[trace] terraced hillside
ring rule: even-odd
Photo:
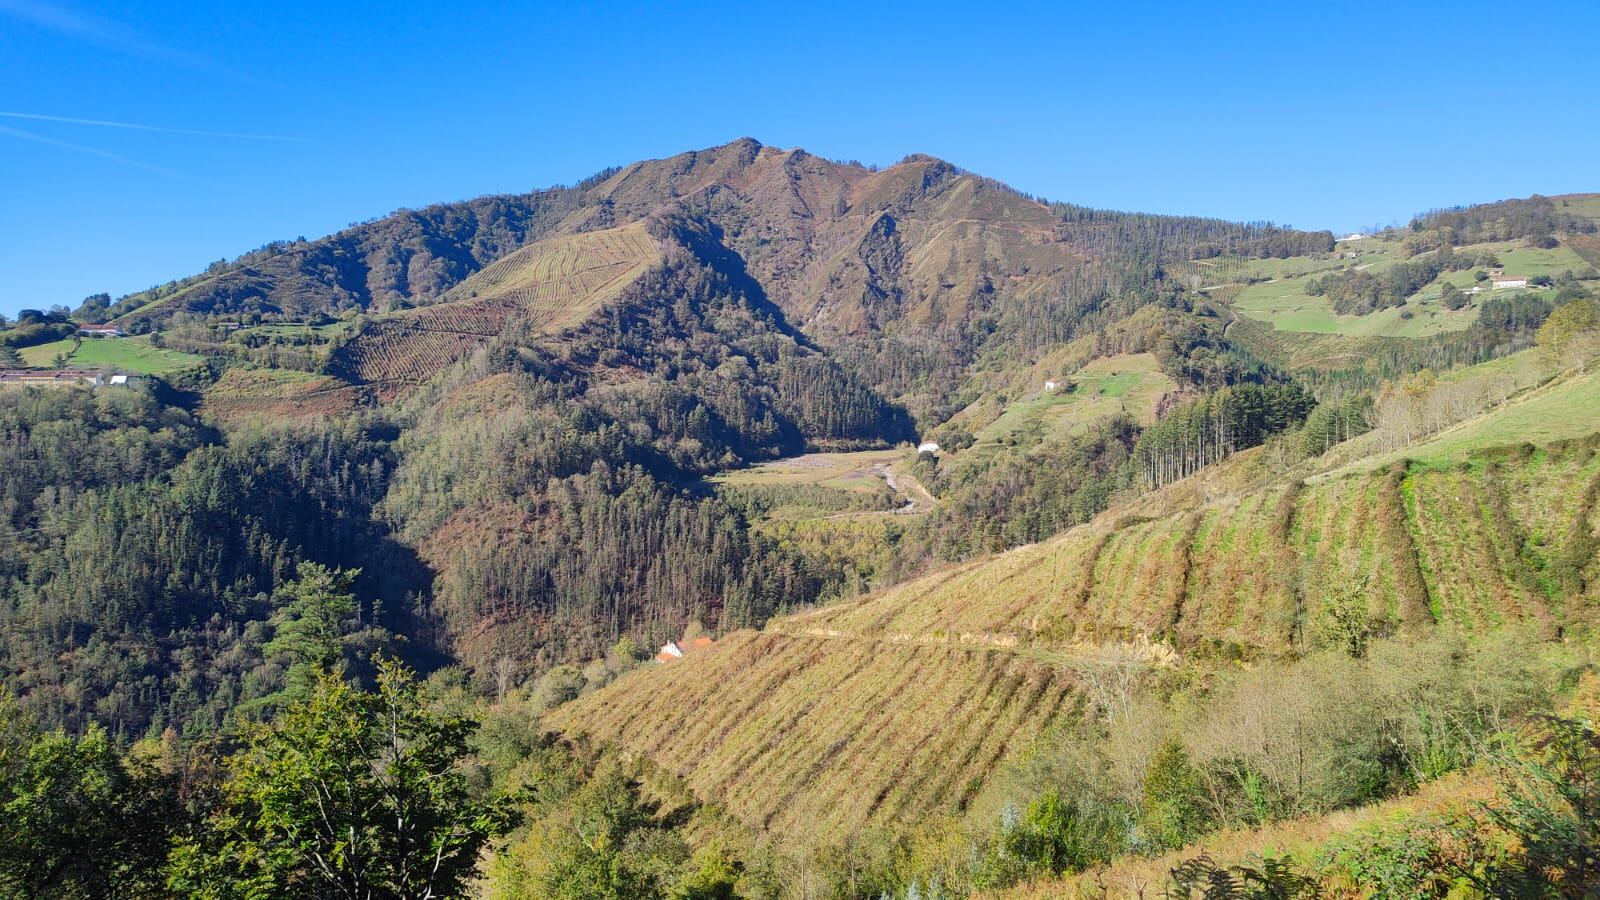
[[[510,300],[527,313],[532,327],[539,328],[573,322],[615,295],[660,254],[641,222],[619,228],[553,237],[521,249],[487,267],[444,295],[443,303],[472,299]]]
[[[316,420],[350,413],[363,402],[366,389],[348,384],[332,377],[286,370],[232,367],[205,391],[202,408],[208,419],[230,424],[248,421],[278,422]]]
[[[833,840],[863,827],[914,823],[934,813],[960,813],[1000,761],[1079,712],[1105,666],[1163,664],[1177,654],[1259,655],[1330,642],[1335,608],[1357,602],[1380,631],[1480,633],[1520,621],[1549,633],[1589,629],[1600,597],[1600,561],[1592,551],[1600,520],[1600,440],[1592,437],[1535,448],[1519,446],[1341,475],[1312,483],[1283,483],[1146,518],[1113,513],[1050,541],[947,569],[870,596],[775,620],[761,633],[737,633],[703,656],[640,671],[556,711],[548,726],[582,742],[616,745],[676,775],[702,800],[721,804],[744,823],[807,840]]]
[[[425,379],[500,333],[515,318],[537,333],[553,333],[577,324],[615,296],[659,258],[659,250],[640,222],[622,228],[554,237],[523,248],[490,265],[448,292],[439,303],[386,316],[368,324],[335,354],[330,368],[333,373],[358,383],[414,383]]]
[[[1268,651],[1316,638],[1321,610],[1336,599],[1327,585],[1358,585],[1372,615],[1403,629],[1442,626],[1472,633],[1517,619],[1569,626],[1586,623],[1588,612],[1576,598],[1600,598],[1600,562],[1589,556],[1600,470],[1593,439],[1530,452],[1522,449],[1481,453],[1457,464],[1394,466],[1304,485],[1277,486],[1151,519],[1106,517],[1052,540],[903,585],[875,597],[828,607],[783,620],[773,626],[786,631],[874,636],[897,640],[923,638],[1068,651],[1078,645],[1160,636],[1186,651],[1217,640]]]
[[[688,660],[664,665],[560,709],[553,724],[572,734],[620,744],[669,768],[698,796],[716,800],[746,824],[811,838],[847,835],[865,827],[907,822],[959,808],[974,797],[1001,758],[1035,739],[1053,724],[1079,715],[1083,702],[1071,669],[1052,661],[993,648],[892,642],[856,637],[740,632]]]

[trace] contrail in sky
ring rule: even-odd
[[[5,135],[96,156],[123,164],[173,177],[182,178],[187,177],[174,171],[117,155],[111,152],[59,140],[2,125],[0,125],[0,135]]]
[[[229,139],[286,142],[305,142],[304,138],[289,136],[242,133],[173,128],[131,123],[27,113],[0,111],[0,117],[6,118],[133,130],[157,133]]]
[[[0,0],[0,18],[20,21],[67,37],[121,53],[155,62],[178,65],[226,77],[232,80],[262,86],[259,79],[230,69],[191,51],[171,47],[146,38],[136,30],[117,21],[46,0]]]
[[[0,14],[6,14],[49,30],[105,47],[148,59],[189,64],[203,63],[201,59],[192,54],[176,50],[148,40],[117,22],[40,0],[0,0]]]

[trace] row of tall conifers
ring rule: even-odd
[[[1181,404],[1142,433],[1134,448],[1131,462],[1136,480],[1147,489],[1154,489],[1185,477],[1237,451],[1260,445],[1270,435],[1299,426],[1317,405],[1310,394],[1296,384],[1245,385],[1229,386]]]

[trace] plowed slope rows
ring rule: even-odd
[[[817,838],[849,834],[864,827],[917,820],[935,812],[954,812],[972,798],[1005,753],[1028,744],[1053,723],[1080,714],[1081,706],[1069,670],[1002,650],[742,632],[695,656],[638,672],[558,710],[551,724],[572,735],[615,745],[648,757],[681,777],[696,796],[721,802],[731,814],[750,825]]]
[[[901,585],[878,595],[822,608],[774,623],[784,631],[895,637],[934,634],[1009,646],[1060,647],[1153,635],[1175,640],[1181,648],[1210,638],[1282,650],[1337,591],[1357,590],[1370,601],[1371,612],[1402,628],[1439,626],[1473,632],[1516,621],[1559,625],[1590,614],[1574,591],[1600,596],[1600,562],[1583,551],[1598,525],[1595,494],[1600,481],[1600,457],[1589,445],[1567,445],[1519,457],[1452,466],[1355,474],[1299,488],[1282,486],[1156,519],[1085,525],[1052,540]]]

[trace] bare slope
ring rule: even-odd
[[[359,383],[420,382],[500,332],[515,318],[537,333],[549,334],[576,325],[622,291],[660,257],[659,250],[640,222],[620,228],[553,237],[520,249],[480,271],[446,294],[437,304],[382,317],[367,325],[334,356],[332,371]]]
[[[368,389],[350,385],[332,377],[288,370],[231,367],[204,394],[202,409],[209,420],[229,424],[244,422],[279,423],[287,421],[320,420],[349,413],[367,400],[362,394]]]

